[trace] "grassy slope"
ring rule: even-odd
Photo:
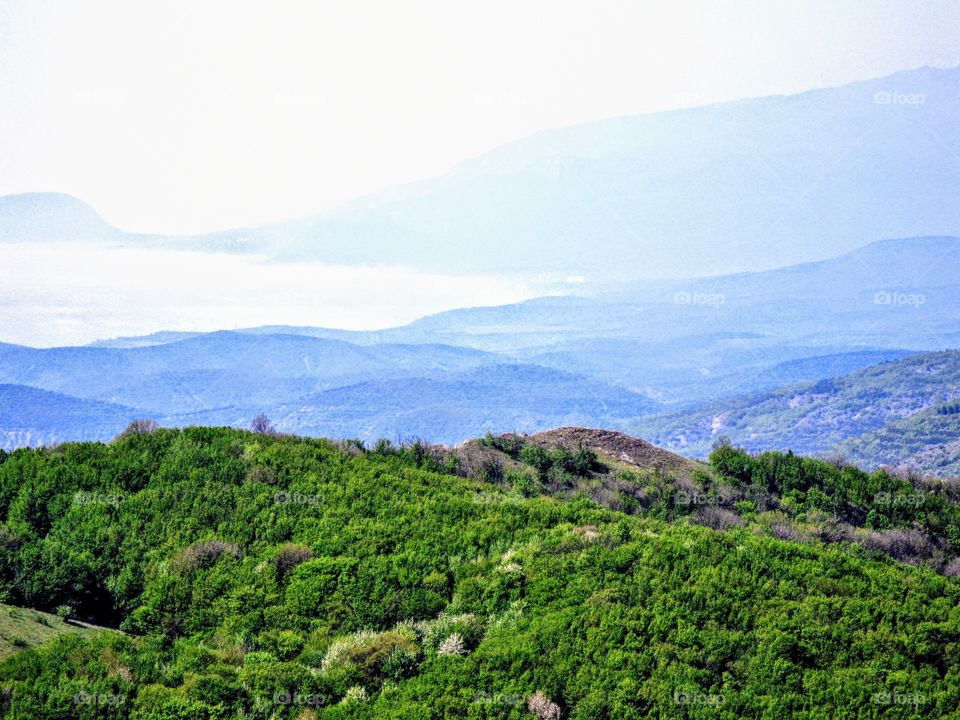
[[[0,661],[15,653],[38,645],[65,633],[74,633],[89,634],[101,629],[96,627],[67,623],[55,615],[31,609],[16,607],[0,603]]]

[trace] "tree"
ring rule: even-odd
[[[255,417],[251,424],[251,431],[257,434],[268,437],[275,437],[278,433],[271,423],[269,419],[265,414],[262,413]]]
[[[115,440],[120,441],[135,436],[149,435],[161,428],[160,425],[156,420],[150,419],[135,419],[129,423],[126,427],[120,434],[116,436]]]

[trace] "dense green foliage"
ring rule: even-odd
[[[729,483],[735,490],[735,497],[750,497],[749,511],[775,506],[784,529],[800,535],[800,524],[814,525],[821,539],[855,540],[903,560],[914,562],[924,560],[950,574],[958,575],[960,547],[960,487],[957,483],[892,474],[882,470],[867,473],[851,465],[797,456],[792,453],[768,452],[754,455],[722,443],[710,455],[711,464],[722,483]]]
[[[422,446],[398,448],[257,435],[228,429],[192,428],[133,435],[113,444],[67,444],[51,450],[19,450],[0,458],[0,586],[5,601],[49,610],[68,605],[79,618],[121,627],[127,634],[64,635],[0,664],[0,702],[5,717],[35,720],[101,718],[152,720],[242,718],[502,718],[561,717],[582,720],[670,717],[731,718],[960,717],[960,582],[925,567],[911,567],[853,545],[786,542],[745,526],[724,531],[613,510],[586,498],[525,497],[495,484],[453,475]],[[833,503],[838,508],[902,490],[898,480],[785,456],[752,456],[723,446],[713,458],[717,476],[731,488],[760,486],[804,509]],[[914,522],[921,511],[893,505],[889,523]],[[591,472],[598,458],[586,451],[567,472]],[[951,507],[924,508],[950,522]],[[548,473],[568,456],[549,452]]]

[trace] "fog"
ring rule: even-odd
[[[153,249],[139,249],[57,243],[3,245],[4,282],[0,288],[0,342],[45,346],[87,343],[97,339],[165,330],[216,330],[270,324],[294,324],[356,329],[376,329],[406,323],[428,313],[457,307],[502,304],[522,300],[544,292],[543,283],[534,279],[426,274],[409,268],[377,266],[351,267],[314,263],[278,264],[260,257]]]

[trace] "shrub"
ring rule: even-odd
[[[240,554],[238,546],[232,543],[217,539],[210,539],[193,543],[182,550],[173,560],[172,564],[175,569],[182,573],[188,573],[211,567],[223,556],[231,556],[237,558]]]
[[[508,455],[513,459],[517,459],[525,443],[524,437],[515,433],[511,433],[495,436],[492,433],[488,432],[482,441],[482,444],[488,447],[492,447]]]
[[[528,699],[527,705],[528,710],[540,720],[560,720],[561,714],[560,707],[549,699],[540,689]]]
[[[533,467],[538,473],[543,480],[552,466],[552,461],[546,449],[537,445],[525,445],[520,452],[519,457],[522,462]]]
[[[271,468],[261,465],[255,465],[247,470],[245,477],[245,482],[252,483],[275,484],[276,480],[275,472]]]
[[[279,433],[275,429],[267,416],[262,413],[255,417],[251,424],[250,428],[253,433],[267,437],[277,437]]]
[[[348,689],[341,702],[345,704],[350,704],[366,702],[368,699],[368,694],[366,690],[363,686],[353,686]]]
[[[857,536],[867,548],[885,553],[897,560],[904,562],[915,562],[930,553],[932,549],[932,544],[927,534],[915,528],[897,528],[879,531],[865,530]]]
[[[520,470],[512,470],[507,473],[507,480],[510,482],[512,490],[516,493],[524,497],[531,497],[539,493],[540,487],[536,480],[527,472]]]
[[[955,578],[960,577],[960,558],[952,558],[944,567],[942,572],[946,576]]]
[[[128,424],[125,429],[114,438],[115,441],[121,441],[131,437],[151,434],[157,431],[160,427],[159,423],[155,420],[151,419],[135,419]]]
[[[732,527],[737,527],[743,525],[743,520],[734,512],[727,509],[718,507],[714,505],[708,505],[700,510],[698,514],[692,518],[693,522],[709,527],[716,530],[723,530]]]
[[[293,543],[288,543],[281,546],[275,555],[273,561],[278,584],[282,584],[289,572],[297,566],[313,557],[312,552],[306,545]]]
[[[453,635],[457,635],[464,644],[467,651],[472,650],[483,637],[484,625],[483,620],[471,613],[452,615],[442,613],[435,619],[416,623],[413,627],[426,651],[439,652],[440,645]]]
[[[408,658],[405,662],[417,659],[418,649],[412,632],[401,628],[395,630],[383,632],[363,631],[335,640],[330,646],[321,664],[322,671],[326,673],[334,672],[345,667],[356,667],[367,682],[376,685],[385,678],[387,670],[396,672],[397,665],[402,663],[394,656],[397,651],[407,654]]]
[[[465,646],[464,641],[461,635],[457,633],[452,633],[440,643],[436,650],[436,654],[442,656],[456,655],[457,656],[464,655],[468,652]]]

